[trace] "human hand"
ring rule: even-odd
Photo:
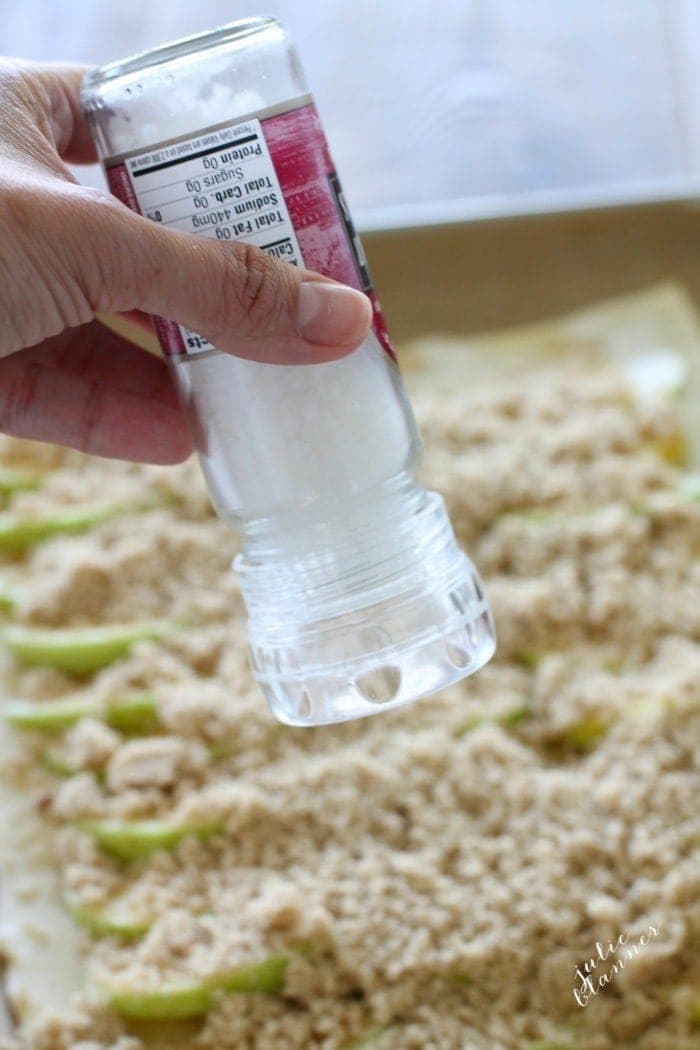
[[[190,440],[166,364],[98,323],[95,314],[137,310],[170,318],[203,335],[220,349],[245,358],[280,364],[320,362],[343,356],[360,344],[370,326],[370,302],[359,292],[274,259],[257,248],[237,243],[223,243],[166,229],[130,211],[107,192],[79,186],[66,165],[96,160],[78,100],[82,68],[1,61],[0,67],[0,430],[17,436],[55,442],[100,455],[162,463],[177,462],[190,454]]]

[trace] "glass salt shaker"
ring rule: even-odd
[[[196,333],[168,319],[154,318],[157,334],[191,420],[198,453],[216,511],[242,535],[242,550],[235,562],[249,616],[249,642],[253,670],[275,715],[286,724],[310,726],[342,721],[401,706],[475,672],[488,661],[496,648],[492,619],[473,565],[457,545],[442,499],[415,482],[421,444],[379,304],[315,108],[288,35],[275,19],[263,17],[238,22],[96,69],[84,79],[83,104],[112,192],[134,211],[173,228],[224,241],[241,240],[366,292],[373,304],[373,328],[364,343],[346,358],[328,363],[287,366],[243,360],[221,352]]]

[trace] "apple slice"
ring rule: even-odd
[[[91,697],[71,697],[64,699],[38,702],[22,700],[10,701],[0,709],[5,720],[14,727],[21,730],[48,733],[57,733],[69,728],[85,717],[102,719],[113,728],[125,733],[135,735],[151,731],[158,725],[157,706],[155,698],[152,694],[138,693],[102,703]]]
[[[484,725],[499,725],[507,728],[518,724],[531,713],[531,703],[527,701],[500,714],[489,714],[482,716],[476,716],[463,722],[455,729],[455,735],[459,737]]]
[[[565,729],[561,736],[562,741],[577,750],[586,751],[593,748],[609,729],[610,725],[595,715],[591,714],[583,717],[577,722]]]
[[[15,492],[35,489],[39,487],[44,476],[39,473],[19,468],[7,467],[2,467],[0,470],[0,495],[10,495]]]
[[[102,989],[102,994],[116,1011],[126,1018],[144,1020],[169,1020],[193,1017],[206,1013],[217,993],[278,995],[283,989],[286,969],[289,961],[287,955],[274,955],[261,962],[237,968],[227,975],[206,981],[167,985],[153,991],[112,989]]]
[[[231,993],[248,994],[252,993],[272,995],[277,994],[283,989],[286,971],[289,960],[288,956],[282,954],[268,957],[261,962],[238,968],[222,978],[218,978],[213,982],[212,987]]]
[[[545,654],[539,650],[529,649],[522,649],[513,654],[513,659],[518,665],[527,670],[536,670],[543,658]]]
[[[104,720],[110,727],[127,735],[140,735],[150,733],[159,728],[158,708],[155,695],[147,693],[135,693],[114,700],[108,701],[105,706],[104,715]]]
[[[184,839],[189,836],[194,836],[204,839],[214,836],[223,830],[221,822],[211,822],[204,824],[179,824],[167,818],[161,819],[128,820],[106,819],[80,822],[78,826],[93,837],[98,844],[104,851],[121,860],[129,861],[145,857],[158,850],[172,850]]]
[[[2,706],[2,717],[16,729],[46,733],[57,733],[72,726],[84,717],[99,717],[100,704],[92,698],[70,697],[69,698],[50,701],[35,702],[23,700],[10,701]]]
[[[78,905],[69,901],[67,907],[78,924],[96,936],[113,936],[128,941],[134,941],[139,939],[147,933],[151,925],[150,921],[136,918],[118,901],[113,901],[101,907],[90,908]]]
[[[14,513],[10,511],[0,514],[0,550],[15,554],[21,553],[31,546],[51,537],[63,534],[74,534],[84,532],[94,526],[121,514],[127,509],[122,505],[88,505],[70,506],[43,517],[33,517]]]
[[[46,666],[55,668],[77,676],[90,674],[107,666],[128,653],[134,644],[141,641],[159,639],[178,630],[179,626],[169,621],[156,620],[119,625],[111,625],[83,628],[52,629],[14,625],[7,627],[3,633],[4,642],[17,661],[27,666]]]
[[[60,778],[67,778],[72,776],[79,772],[68,763],[57,749],[53,748],[49,748],[44,751],[40,757],[40,763],[51,775]]]
[[[4,612],[11,613],[20,599],[21,595],[20,590],[8,584],[0,578],[0,612]]]
[[[131,991],[119,990],[103,991],[104,996],[112,1007],[125,1018],[136,1020],[179,1020],[199,1016],[207,1012],[211,1004],[212,990],[207,984],[194,982],[189,984],[171,985],[152,991]]]

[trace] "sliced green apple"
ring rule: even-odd
[[[43,752],[40,758],[41,765],[52,775],[61,778],[65,778],[73,776],[79,771],[71,766],[63,757],[57,749],[49,748]]]
[[[535,670],[541,662],[545,654],[537,650],[529,650],[520,650],[513,654],[512,659],[522,667],[528,670]]]
[[[65,699],[37,702],[22,700],[12,701],[2,706],[2,715],[7,722],[17,729],[46,733],[57,733],[72,726],[85,717],[99,717],[100,704],[92,698],[69,697]]]
[[[233,971],[228,975],[213,982],[213,987],[227,992],[244,994],[251,993],[274,995],[282,991],[287,967],[289,960],[288,956],[280,954],[268,958],[260,962],[241,967]]]
[[[544,507],[533,506],[531,507],[526,507],[520,510],[505,511],[498,515],[496,521],[509,521],[518,522],[530,526],[537,527],[541,525],[545,525],[565,513],[560,510]],[[572,516],[571,511],[567,515]]]
[[[19,589],[12,586],[0,579],[0,612],[4,612],[11,613],[14,609],[21,597],[21,593]]]
[[[221,761],[230,758],[235,752],[234,746],[225,741],[218,741],[208,745],[208,749],[210,757],[213,762]]]
[[[59,700],[35,702],[23,700],[12,701],[2,706],[2,716],[15,728],[28,731],[48,733],[57,733],[69,728],[85,717],[102,719],[113,728],[125,733],[134,735],[152,731],[158,724],[156,699],[152,694],[139,693],[109,701],[103,704],[93,697],[71,697]]]
[[[0,514],[0,550],[16,554],[21,553],[31,546],[57,535],[81,533],[124,512],[126,508],[122,505],[99,505],[93,506],[77,505],[64,508],[44,517],[34,517],[15,513],[10,511]]]
[[[187,984],[172,985],[151,991],[106,990],[104,994],[110,1005],[124,1017],[136,1020],[180,1020],[205,1014],[209,1009],[212,999],[212,989],[206,984],[195,982]]]
[[[694,1028],[700,1029],[700,998],[691,1007],[690,1015],[690,1019],[691,1023]]]
[[[200,824],[180,824],[166,818],[162,819],[127,820],[107,819],[81,822],[78,827],[93,836],[98,845],[106,852],[121,860],[129,861],[145,857],[158,850],[172,850],[184,839],[190,835],[205,839],[223,831],[220,822],[211,822]]]
[[[158,728],[159,724],[157,702],[154,694],[144,693],[136,693],[105,703],[104,719],[110,727],[127,735],[137,735],[149,733]]]
[[[162,620],[83,628],[50,629],[14,625],[7,627],[3,633],[3,640],[16,659],[25,666],[48,666],[76,675],[87,675],[102,669],[128,653],[134,644],[143,641],[162,638],[178,630],[178,626],[171,622]]]
[[[531,703],[527,701],[501,714],[489,714],[468,719],[456,728],[455,735],[461,736],[478,728],[485,725],[500,725],[504,727],[510,727],[516,725],[526,718],[531,712]]]
[[[648,698],[633,702],[625,708],[622,718],[637,717],[654,717],[660,714],[671,712],[694,710],[700,703],[700,691],[693,696],[680,700],[676,698],[667,696],[659,698]]]
[[[690,456],[690,447],[688,438],[682,430],[670,432],[651,441],[649,446],[653,452],[671,466],[683,467],[688,464]]]
[[[505,727],[511,727],[517,725],[530,715],[532,711],[532,706],[531,702],[527,701],[505,712],[496,718],[497,723]]]
[[[0,495],[10,495],[18,491],[23,491],[35,489],[39,487],[43,478],[41,473],[19,468],[3,467],[0,470]]]
[[[696,697],[680,703],[668,697],[663,698],[649,698],[629,703],[622,712],[610,713],[607,719],[594,714],[585,715],[577,722],[566,728],[558,737],[559,741],[581,751],[587,751],[594,747],[613,725],[625,720],[649,717],[654,717],[665,712],[694,707],[699,701]]]
[[[568,745],[578,750],[590,750],[605,735],[610,725],[595,715],[587,715],[565,729],[561,736],[562,741]]]
[[[277,955],[257,963],[235,969],[230,974],[207,981],[167,985],[151,991],[112,989],[103,989],[103,994],[114,1009],[126,1018],[144,1020],[161,1020],[184,1019],[206,1013],[217,993],[278,995],[283,989],[286,969],[289,961],[287,955]]]
[[[69,901],[68,907],[76,922],[91,933],[98,936],[113,936],[129,941],[134,941],[139,939],[147,933],[151,925],[150,921],[137,918],[132,914],[118,901],[110,902],[100,907],[91,907],[80,906]]]

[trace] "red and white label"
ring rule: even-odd
[[[396,359],[362,249],[341,190],[316,109],[311,102],[261,119],[253,118],[203,132],[191,138],[169,142],[106,164],[106,173],[111,192],[132,209],[166,226],[223,241],[236,240],[256,245],[283,260],[313,270],[365,292],[373,302],[375,335],[392,360]],[[155,317],[156,328],[164,353],[192,355],[215,350],[206,339],[174,322]]]

